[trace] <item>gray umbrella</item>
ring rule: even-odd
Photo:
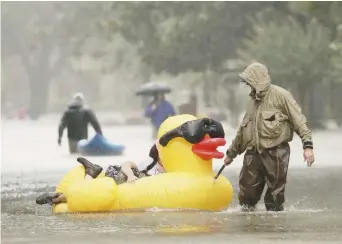
[[[136,91],[136,95],[143,95],[147,96],[156,94],[157,93],[170,93],[171,91],[171,87],[164,83],[149,82],[144,84]]]

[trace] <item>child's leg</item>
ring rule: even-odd
[[[62,203],[62,202],[66,203],[67,201],[67,200],[64,194],[62,194],[57,197],[52,199],[52,202],[55,203]]]
[[[85,169],[85,173],[86,175],[90,175],[92,178],[96,178],[102,171],[103,170],[101,166],[91,163],[90,161],[82,157],[78,157],[77,160],[79,163],[83,165]]]
[[[93,177],[87,174],[86,174],[84,178],[85,180],[89,180],[93,179]]]
[[[45,193],[41,195],[36,198],[36,203],[40,205],[47,204],[53,205],[51,204],[55,203],[66,202],[66,200],[65,196],[61,193],[57,193],[53,192],[54,193]]]

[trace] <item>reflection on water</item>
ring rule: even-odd
[[[211,240],[216,242],[231,239],[238,240],[242,243],[249,241],[253,237],[263,240],[278,239],[290,242],[297,240],[316,241],[342,240],[341,212],[323,211],[311,211],[297,211],[274,214],[267,213],[245,214],[237,212],[215,213],[199,213],[189,212],[185,213],[173,212],[156,212],[83,215],[59,215],[53,216],[47,213],[43,214],[26,214],[14,215],[4,214],[2,224],[2,235],[4,241],[9,241],[20,237],[32,243],[37,239],[46,240],[50,243],[57,243],[57,241],[67,240],[73,243],[81,239],[88,243],[97,238],[100,244],[102,240],[113,238],[119,241],[129,240],[136,243],[142,240],[154,242],[163,238],[170,243],[176,239],[205,243],[209,243],[204,240]]]
[[[185,233],[197,234],[200,233],[206,233],[215,232],[215,228],[212,226],[206,226],[188,225],[166,225],[156,228],[156,233],[167,234],[181,235]]]
[[[49,206],[36,206],[34,200],[40,192],[52,191],[62,175],[69,169],[76,165],[75,156],[68,155],[66,142],[61,149],[56,144],[56,129],[54,124],[29,123],[12,123],[3,125],[2,152],[2,187],[1,191],[2,215],[2,243],[59,243],[65,241],[72,243],[147,243],[165,242],[170,243],[226,243],[230,241],[245,243],[255,242],[264,243],[300,243],[304,242],[315,243],[342,243],[342,177],[341,179],[342,167],[337,167],[342,162],[338,155],[338,141],[341,142],[341,134],[323,133],[314,134],[317,154],[317,166],[309,169],[304,167],[299,141],[295,141],[292,145],[291,165],[286,192],[286,211],[282,213],[266,213],[261,201],[257,213],[244,213],[240,212],[235,198],[230,209],[218,213],[152,209],[144,212],[131,212],[88,214],[66,214],[52,215]],[[110,164],[128,159],[139,161],[147,159],[147,152],[152,143],[150,139],[150,127],[104,127],[104,133],[111,140],[124,143],[128,149],[123,157],[101,157],[92,159],[104,167]],[[241,161],[240,157],[232,167],[227,167],[224,173],[236,188]],[[220,168],[220,162],[216,162],[215,169]],[[234,134],[229,129],[227,135]]]

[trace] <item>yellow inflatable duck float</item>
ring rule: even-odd
[[[56,192],[63,193],[66,197],[68,202],[53,205],[53,213],[78,212],[93,212],[146,209],[155,207],[165,209],[190,209],[214,211],[219,211],[227,208],[232,200],[233,188],[227,178],[220,176],[214,181],[215,174],[212,170],[212,158],[223,158],[224,154],[217,151],[217,147],[225,145],[224,132],[221,124],[213,124],[213,120],[207,119],[198,119],[191,115],[184,114],[170,117],[164,121],[158,132],[158,138],[157,147],[160,159],[167,173],[155,175],[139,179],[133,184],[124,183],[118,186],[112,178],[105,177],[103,172],[96,179],[84,180],[85,171],[83,166],[76,167],[67,173],[62,179],[57,187]],[[221,127],[217,130],[216,126]]]

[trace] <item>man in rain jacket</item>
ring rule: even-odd
[[[265,195],[264,200],[267,211],[283,211],[284,196],[290,153],[290,148],[288,143],[293,139],[293,132],[299,135],[301,139],[304,152],[304,158],[310,167],[314,161],[313,146],[312,136],[305,117],[302,113],[301,109],[292,96],[290,92],[278,86],[270,84],[271,80],[266,67],[259,63],[253,63],[246,68],[244,72],[239,75],[246,84],[251,87],[250,99],[247,105],[246,112],[235,138],[226,153],[226,157],[224,161],[226,165],[230,164],[236,156],[245,152],[243,165],[240,174],[239,184],[240,190],[238,197],[242,209],[247,211],[254,210],[257,203],[260,199],[266,183],[267,191]]]
[[[97,133],[103,135],[101,130],[100,125],[94,113],[91,109],[84,107],[84,97],[82,93],[76,93],[73,98],[72,103],[68,107],[68,109],[64,112],[59,124],[58,133],[58,144],[61,145],[61,140],[64,130],[67,126],[68,135],[69,149],[70,153],[77,153],[77,143],[82,139],[88,139],[88,124],[89,122]]]

